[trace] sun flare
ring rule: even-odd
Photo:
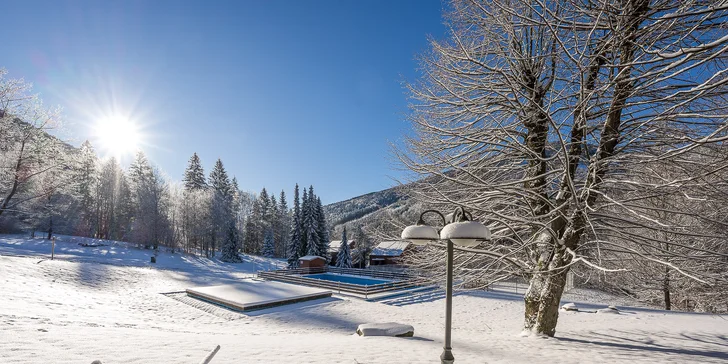
[[[111,155],[119,158],[125,155],[132,154],[139,149],[141,142],[141,135],[138,127],[134,122],[127,118],[118,116],[111,117],[99,120],[95,126],[95,134],[99,147]]]

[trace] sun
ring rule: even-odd
[[[138,150],[142,142],[141,134],[138,125],[128,118],[120,116],[114,116],[105,118],[99,120],[94,127],[94,133],[98,146],[107,153],[118,158],[132,154]]]

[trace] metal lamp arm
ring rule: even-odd
[[[462,221],[472,221],[473,219],[472,214],[466,210],[465,209],[465,208],[461,206],[457,206],[454,211],[453,214],[453,222]]]
[[[430,213],[434,213],[440,216],[442,220],[443,224],[442,226],[446,226],[446,219],[444,215],[440,212],[436,210],[432,209],[428,210],[426,210],[421,213],[418,221],[417,225],[426,225],[423,218],[425,214]]]

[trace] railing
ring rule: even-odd
[[[380,271],[368,269],[346,268],[330,267],[323,267],[301,268],[277,270],[271,271],[283,274],[289,274],[302,275],[313,274],[328,273],[326,272],[360,276],[376,278],[406,280],[414,278],[408,274],[400,272],[396,272]]]
[[[374,272],[364,269],[325,267],[317,268],[305,268],[265,271],[258,272],[258,277],[266,279],[293,283],[302,285],[319,287],[334,290],[339,292],[345,292],[358,294],[368,298],[369,295],[391,291],[416,287],[422,285],[425,281],[417,278],[413,278],[406,274],[391,272]],[[396,281],[375,284],[371,285],[364,285],[341,282],[328,280],[307,276],[313,274],[328,273],[334,273],[379,278],[392,279]]]

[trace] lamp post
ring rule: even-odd
[[[486,226],[479,222],[472,221],[472,215],[462,207],[458,207],[447,217],[437,210],[427,210],[421,213],[417,224],[406,227],[402,232],[401,238],[411,242],[416,245],[426,245],[432,242],[440,240],[446,241],[447,247],[446,276],[446,306],[445,339],[443,351],[440,357],[442,364],[450,364],[454,363],[451,344],[452,314],[453,264],[453,256],[454,244],[466,247],[476,246],[481,241],[490,240],[490,232]],[[427,225],[422,217],[430,212],[440,216],[444,227],[439,231],[434,227]]]

